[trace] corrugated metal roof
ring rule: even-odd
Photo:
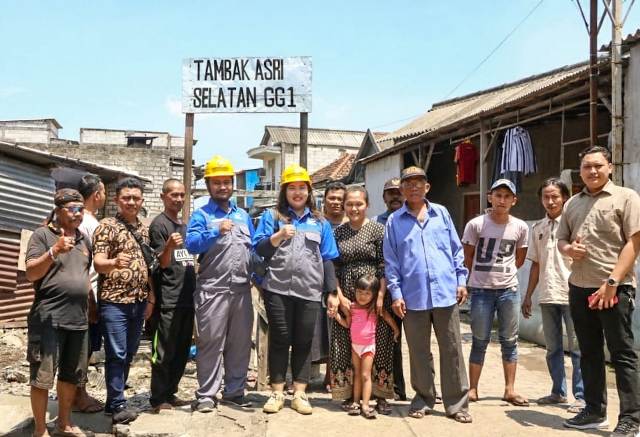
[[[434,104],[430,111],[378,141],[378,143],[383,150],[390,147],[389,143],[443,128],[470,118],[474,118],[504,105],[514,103],[531,95],[565,82],[587,74],[589,67],[588,62],[564,67],[542,74],[530,77],[511,83],[458,98]]]
[[[366,132],[362,131],[339,130],[308,128],[308,145],[320,146],[324,145],[354,148],[359,148]],[[274,144],[278,143],[299,144],[299,128],[295,127],[277,126],[265,126],[265,133],[269,135],[270,139]]]
[[[140,176],[137,172],[116,167],[108,166],[52,153],[4,141],[0,141],[0,154],[3,154],[30,162],[38,165],[57,163],[72,166],[78,166],[103,176],[117,177],[120,176],[131,176],[146,182],[152,182],[148,178]]]

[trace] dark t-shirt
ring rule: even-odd
[[[88,294],[90,289],[90,279],[89,272],[92,260],[90,244],[79,230],[76,234],[75,247],[69,252],[59,254],[45,275],[39,280],[34,282],[35,298],[28,317],[28,323],[32,326],[42,326],[73,330],[83,330],[88,328],[87,309]],[[36,259],[46,252],[56,243],[60,236],[56,230],[49,226],[44,226],[37,229],[33,234],[29,242],[26,257],[27,261]]]
[[[192,308],[196,278],[193,257],[187,254],[185,248],[179,248],[172,253],[170,266],[164,269],[160,269],[154,278],[157,297],[161,309],[179,308]],[[186,225],[173,222],[166,214],[160,213],[152,222],[149,228],[151,247],[159,254],[163,251],[166,241],[171,234],[177,232],[185,238]],[[176,261],[176,255],[180,259]]]

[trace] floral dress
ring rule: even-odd
[[[373,221],[368,221],[359,230],[355,230],[347,223],[340,225],[334,232],[340,255],[336,263],[336,272],[343,295],[353,302],[355,298],[355,284],[362,275],[372,274],[379,278],[384,277],[383,239],[385,226]],[[338,323],[332,323],[330,353],[332,397],[336,400],[351,399],[353,390],[353,369],[351,359],[351,342],[349,329],[345,328]],[[372,370],[373,396],[386,399],[393,399],[393,330],[380,319],[376,329],[376,351]],[[385,293],[384,308],[391,313],[391,299],[389,293]]]

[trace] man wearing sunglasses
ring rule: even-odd
[[[46,417],[49,390],[53,388],[54,378],[58,374],[57,391],[59,410],[56,425],[56,434],[73,435],[85,435],[82,431],[71,422],[71,410],[77,387],[84,379],[88,350],[88,332],[87,305],[90,288],[89,281],[89,270],[91,263],[91,252],[89,242],[78,229],[82,221],[84,209],[82,196],[75,190],[65,188],[56,192],[54,200],[55,207],[46,224],[35,231],[29,242],[26,257],[26,277],[34,284],[35,298],[28,317],[28,340],[27,358],[30,364],[31,402],[35,425],[34,436],[47,436]]]

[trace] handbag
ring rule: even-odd
[[[133,227],[129,224],[120,219],[118,219],[126,228],[131,235],[133,236],[140,248],[142,253],[149,272],[150,276],[153,276],[159,271],[160,265],[159,259],[156,253],[151,247],[150,245],[143,241],[142,237],[137,233]]]

